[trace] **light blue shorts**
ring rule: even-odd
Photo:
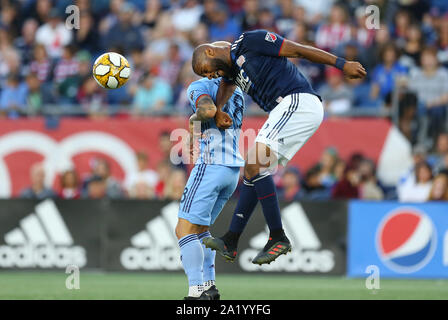
[[[209,164],[198,164],[192,170],[180,202],[180,207],[178,217],[186,220],[194,224],[209,226],[213,224],[224,206],[235,190],[238,183],[240,171],[240,167],[229,167],[221,165]]]

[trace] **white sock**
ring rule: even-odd
[[[193,297],[198,297],[203,293],[204,289],[203,285],[194,285],[196,286],[191,286],[189,287],[189,291],[188,296]]]
[[[211,286],[215,285],[215,280],[207,280],[209,281],[205,281],[204,284],[204,291],[208,290]]]

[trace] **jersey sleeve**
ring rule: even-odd
[[[196,112],[196,104],[200,97],[205,95],[209,95],[210,97],[210,93],[207,86],[203,83],[199,81],[200,82],[195,82],[190,85],[187,90],[188,99],[193,112]]]
[[[260,54],[270,56],[279,56],[281,47],[282,47],[284,41],[283,37],[273,32],[270,32],[266,30],[255,30],[244,33],[244,44],[248,50],[256,51]]]

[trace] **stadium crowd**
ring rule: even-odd
[[[65,116],[89,116],[125,114],[137,117],[152,114],[190,114],[186,94],[187,85],[197,78],[192,72],[190,59],[194,47],[205,42],[220,40],[233,41],[242,31],[262,28],[276,32],[294,41],[315,46],[351,60],[358,60],[367,68],[368,78],[361,80],[347,80],[339,70],[297,59],[293,60],[323,98],[328,117],[358,110],[368,110],[370,115],[380,116],[382,110],[397,111],[397,126],[413,145],[415,166],[395,189],[386,188],[376,179],[374,162],[357,153],[348,159],[340,159],[337,150],[330,148],[323,153],[320,162],[303,174],[291,166],[276,175],[283,199],[307,198],[311,199],[334,198],[396,199],[420,201],[430,199],[447,199],[448,133],[448,2],[443,0],[358,0],[346,1],[324,0],[171,0],[57,0],[0,0],[0,117],[15,118],[46,114],[49,106]],[[110,176],[108,163],[103,159],[95,159],[91,175],[80,180],[75,172],[65,172],[62,176],[60,190],[54,191],[44,187],[42,177],[45,173],[41,164],[34,165],[30,174],[32,186],[21,194],[27,196],[95,197],[179,198],[185,183],[185,168],[173,168],[167,160],[151,170],[145,166],[146,154],[138,154],[140,173],[121,182]],[[93,60],[106,50],[124,54],[131,63],[132,76],[127,85],[117,90],[102,90],[91,76]],[[380,29],[367,29],[366,7],[373,4],[380,8]],[[74,3],[80,10],[79,28],[68,29],[66,7]],[[259,108],[247,97],[250,114]]]

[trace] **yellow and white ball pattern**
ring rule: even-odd
[[[129,63],[126,58],[121,55],[117,53],[112,52],[108,52],[103,54],[97,58],[93,66],[93,76],[97,83],[104,88],[109,89],[115,89],[119,88],[125,84],[128,80],[131,74],[131,71]]]

